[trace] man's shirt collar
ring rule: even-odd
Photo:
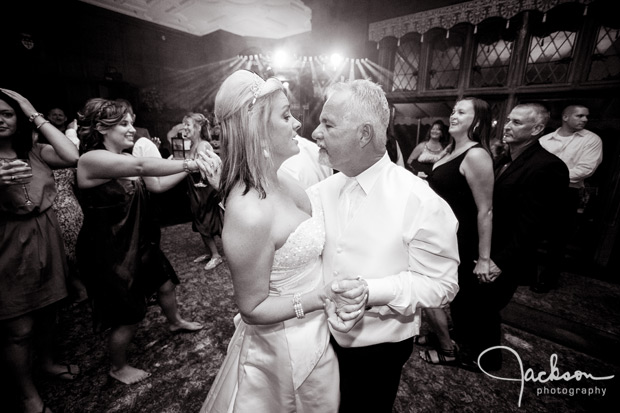
[[[361,173],[354,177],[358,182],[358,183],[365,193],[366,195],[369,194],[374,184],[378,178],[381,172],[391,161],[386,151],[383,157],[374,164]]]

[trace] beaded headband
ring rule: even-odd
[[[257,75],[256,74],[253,83],[250,88],[253,94],[253,99],[250,104],[249,106],[249,110],[251,111],[258,98],[260,94],[261,86],[267,82],[263,81],[261,85],[261,83],[262,79]]]
[[[253,94],[253,99],[250,105],[250,109],[252,108],[256,101],[258,97],[259,97],[261,84],[260,85],[258,75],[254,80],[254,81],[251,87],[251,90]]]
[[[276,78],[269,78],[265,81],[258,75],[252,72],[254,74],[254,78],[250,87],[251,92],[253,97],[251,101],[248,105],[248,112],[251,112],[258,99],[259,98],[267,95],[277,90],[283,89],[282,83]],[[238,108],[237,110],[220,119],[218,117],[218,124],[231,116],[239,110]]]

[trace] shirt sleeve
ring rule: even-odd
[[[414,314],[418,308],[443,307],[450,303],[458,291],[458,282],[457,271],[459,263],[458,247],[456,235],[458,223],[452,211],[445,201],[437,196],[422,202],[412,198],[406,210],[406,234],[408,254],[408,270],[386,277],[375,279],[368,279],[370,305],[380,305],[379,313],[383,314],[391,311],[406,315]]]
[[[602,143],[601,139],[596,136],[592,135],[587,143],[583,147],[579,149],[578,160],[572,168],[569,168],[569,173],[570,183],[577,183],[593,175],[599,165],[602,161],[603,153]]]
[[[65,134],[65,135],[75,146],[79,148],[80,142],[78,137],[77,136],[77,131],[74,129],[66,129]]]
[[[150,139],[144,138],[139,138],[135,143],[132,152],[133,155],[137,157],[154,157],[161,158],[161,155],[157,147]]]

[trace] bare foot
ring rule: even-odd
[[[149,377],[151,374],[143,370],[132,367],[132,366],[127,365],[117,370],[110,370],[109,375],[113,378],[125,384],[133,384],[141,381]]]
[[[169,325],[169,331],[173,333],[190,332],[195,332],[201,330],[204,326],[197,322],[187,321],[182,319],[177,323]]]
[[[80,370],[77,365],[69,364],[51,364],[42,366],[42,370],[47,374],[61,380],[71,381],[78,377]]]
[[[205,261],[209,259],[210,258],[210,254],[205,254],[203,255],[202,255],[193,260],[194,263],[200,263]]]
[[[207,263],[204,268],[206,270],[211,270],[215,268],[223,262],[223,258],[222,257],[218,255],[219,256],[212,256],[210,260]]]

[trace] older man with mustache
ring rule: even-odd
[[[418,334],[420,324],[419,309],[425,307],[441,307],[447,305],[458,291],[457,268],[459,261],[456,235],[457,221],[449,206],[424,181],[391,162],[386,152],[386,133],[390,114],[387,100],[380,86],[368,80],[355,80],[330,86],[320,117],[320,123],[312,135],[320,148],[319,161],[340,172],[309,188],[318,191],[324,212],[326,240],[323,252],[323,269],[325,282],[358,275],[368,283],[368,306],[353,329],[346,333],[332,330],[332,343],[339,360],[341,399],[339,413],[360,412],[387,413],[392,412],[403,366],[412,352],[414,335]]]

